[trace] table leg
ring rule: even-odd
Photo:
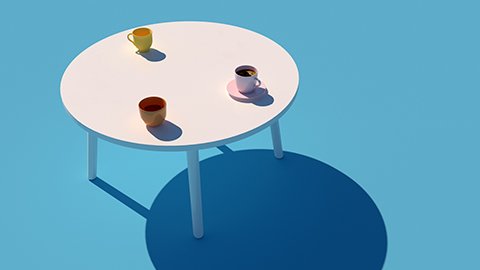
[[[97,176],[97,137],[93,134],[88,132],[88,136],[87,140],[88,144],[88,150],[87,148],[88,154],[88,179],[90,180],[94,180]]]
[[[192,218],[193,234],[195,238],[202,238],[204,233],[203,224],[202,204],[201,193],[200,171],[199,164],[199,155],[198,150],[191,150],[187,152],[188,166],[188,170],[189,186],[190,194],[191,212]]]
[[[279,124],[277,119],[271,126],[271,132],[273,145],[274,151],[274,156],[278,159],[284,158],[283,157],[283,152],[281,138],[280,133],[280,129]]]

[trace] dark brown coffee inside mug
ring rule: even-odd
[[[256,75],[256,71],[251,69],[243,69],[236,71],[237,74],[243,77],[250,77]]]
[[[166,106],[166,101],[163,99],[159,97],[150,97],[143,99],[139,104],[140,109],[151,112],[160,110]]]

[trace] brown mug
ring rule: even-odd
[[[153,127],[161,124],[164,122],[166,115],[166,101],[162,98],[153,96],[145,98],[139,102],[139,106],[140,116],[147,126]]]

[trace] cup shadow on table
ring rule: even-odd
[[[181,128],[170,121],[166,120],[160,125],[155,127],[152,127],[146,126],[147,129],[153,136],[162,141],[172,141],[177,139],[181,136],[183,132]]]
[[[257,100],[251,103],[255,104],[253,105],[262,106],[260,107],[268,106],[274,103],[274,99],[267,91],[267,94]]]
[[[387,250],[387,234],[382,216],[372,199],[357,183],[333,167],[314,159],[298,154],[287,152],[282,160],[275,159],[271,150],[260,150],[233,151],[225,146],[218,148],[225,153],[201,161],[202,190],[205,236],[198,241],[192,234],[187,170],[180,172],[161,190],[149,210],[98,178],[93,183],[140,215],[146,218],[146,243],[151,260],[157,269],[347,269],[382,270]]]
[[[265,107],[263,106],[268,106],[274,103],[274,99],[272,95],[270,95],[267,88],[262,87],[254,88],[256,89],[263,89],[263,91],[266,91],[266,95],[265,93],[263,96],[252,101],[253,100],[240,100],[233,98],[239,102],[246,103],[251,103],[255,105]],[[248,92],[247,94],[243,94],[246,96],[249,96]]]
[[[149,48],[151,49],[147,52],[137,52],[137,54],[141,56],[147,60],[151,62],[158,62],[163,60],[166,59],[166,54],[156,49],[152,48]]]

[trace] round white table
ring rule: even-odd
[[[69,65],[63,75],[61,83],[61,97],[66,110],[78,124],[88,132],[88,177],[91,181],[97,177],[97,138],[126,146],[150,150],[187,152],[188,169],[193,231],[195,238],[203,237],[203,225],[198,151],[204,148],[216,147],[245,138],[267,127],[271,127],[275,158],[283,158],[278,120],[289,108],[297,92],[299,80],[298,70],[294,61],[284,49],[273,41],[259,34],[242,28],[224,24],[204,22],[170,22],[144,26],[153,30],[153,46],[148,53],[139,54],[126,37],[133,29],[117,33],[94,44],[78,55]],[[239,102],[229,96],[226,86],[234,77],[235,67],[247,64],[258,68],[258,76],[269,93],[256,102]],[[146,127],[139,114],[138,102],[146,96],[159,96],[167,100],[167,111],[166,122],[156,128]]]

